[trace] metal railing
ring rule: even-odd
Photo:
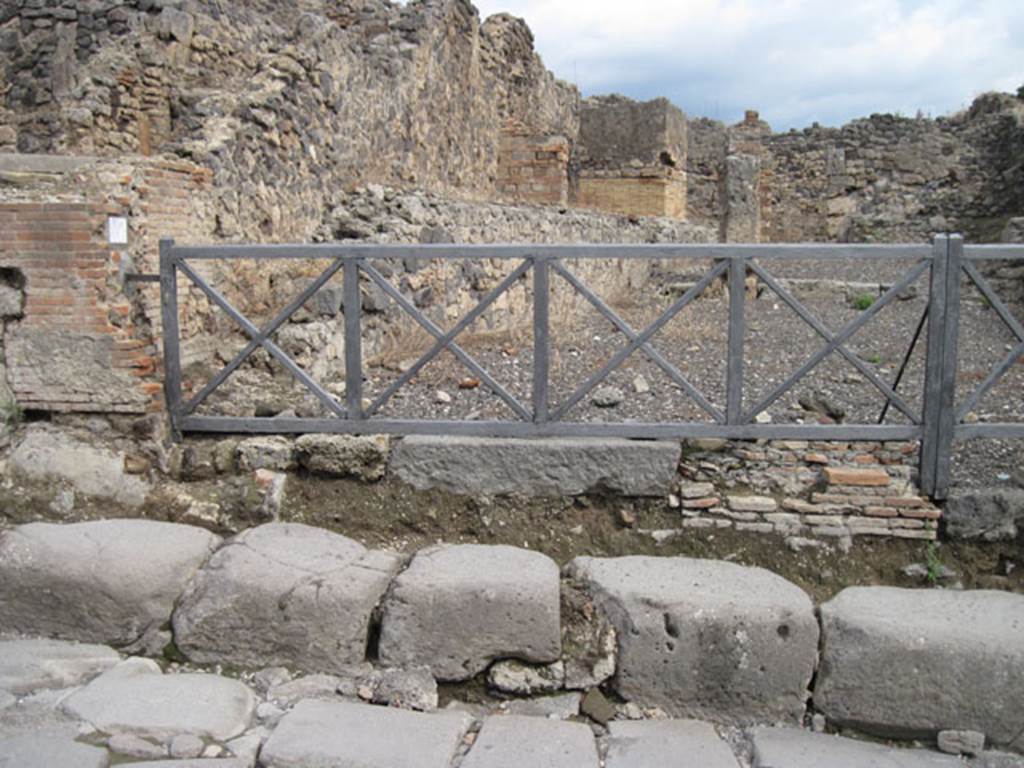
[[[959,235],[936,237],[931,245],[732,245],[367,245],[363,244],[183,246],[166,239],[159,244],[166,397],[173,432],[181,432],[442,434],[521,437],[608,436],[635,438],[721,437],[730,439],[921,440],[921,488],[933,497],[943,498],[949,485],[952,440],[973,437],[1024,437],[1024,423],[967,424],[964,418],[1024,352],[1024,328],[973,263],[993,259],[1024,259],[1024,246],[966,246]],[[920,412],[860,358],[846,346],[861,328],[930,269],[928,326],[923,405]],[[752,273],[823,340],[824,345],[752,407],[743,409],[746,276]],[[834,333],[766,268],[764,262],[795,259],[827,261],[850,258],[908,262],[908,269],[866,309]],[[566,266],[566,259],[681,259],[711,261],[713,265],[646,328],[636,330]],[[757,418],[833,353],[843,356],[883,397],[886,405],[901,412],[909,424],[759,424]],[[426,259],[499,259],[514,262],[511,272],[447,332],[437,325],[381,273],[370,260],[411,257]],[[563,417],[634,353],[641,352],[710,417],[709,422],[569,422]],[[553,404],[550,395],[550,287],[553,274],[566,282],[625,337],[627,343],[563,400]],[[716,406],[652,344],[652,338],[718,278],[725,280],[729,299],[724,409]],[[509,407],[516,421],[470,421],[386,418],[378,415],[391,398],[444,349],[452,353]],[[532,278],[533,368],[531,398],[526,404],[503,386],[455,340],[528,273]],[[327,259],[332,263],[274,317],[258,328],[198,273],[193,263],[213,259]],[[255,350],[263,348],[315,396],[330,415],[324,418],[265,418],[197,415],[196,410]],[[343,402],[324,389],[271,339],[272,335],[339,271],[343,276],[345,395]],[[364,407],[360,275],[365,275],[434,339],[432,347]],[[179,274],[189,280],[250,337],[245,347],[196,394],[183,399],[177,295]],[[965,272],[1018,342],[965,400],[955,401],[961,277]]]

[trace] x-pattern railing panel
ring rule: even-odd
[[[954,436],[1024,436],[1024,424],[962,424],[963,419],[1024,354],[1024,327],[972,262],[987,258],[1024,259],[1024,246],[969,246],[967,256],[960,236],[942,236],[929,247],[914,245],[768,245],[396,246],[356,244],[281,246],[175,246],[172,240],[161,241],[161,296],[165,346],[165,390],[174,431],[437,433],[522,436],[605,435],[652,438],[698,436],[836,439],[922,439],[921,473],[924,490],[941,497],[948,482],[950,446]],[[866,310],[834,333],[762,263],[770,259],[843,259],[848,258],[911,260],[913,266]],[[852,365],[910,424],[856,425],[756,424],[755,419],[834,352]],[[849,341],[873,318],[930,268],[929,302],[921,318],[929,323],[923,411],[919,412],[891,385],[849,348]],[[745,279],[748,269],[825,343],[751,408],[743,410],[744,377]],[[567,259],[701,259],[713,263],[703,276],[641,331],[633,327],[563,262]],[[501,259],[519,262],[499,283],[447,331],[434,322],[368,260],[409,256],[426,259]],[[577,423],[564,420],[567,414],[638,350],[713,421],[709,422],[647,423]],[[730,299],[724,409],[712,402],[656,344],[654,337],[718,278],[725,278]],[[625,341],[609,359],[558,403],[549,403],[551,336],[549,328],[552,272],[620,332]],[[528,272],[533,280],[533,380],[530,403],[514,395],[456,340]],[[515,415],[512,421],[469,422],[387,418],[380,413],[393,396],[443,351],[448,351]],[[330,265],[269,320],[258,327],[204,279],[190,263],[190,259],[328,259]],[[272,340],[275,333],[340,270],[343,274],[345,342],[345,399],[344,404],[320,385]],[[238,418],[197,415],[197,409],[258,349],[263,349],[317,398],[329,414],[328,418]],[[372,282],[434,339],[433,346],[364,407],[360,276]],[[248,337],[245,346],[207,383],[183,404],[178,315],[177,274],[196,285],[215,307],[226,313]],[[965,273],[1017,340],[1013,347],[964,400],[954,408],[960,273]]]

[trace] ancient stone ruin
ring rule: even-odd
[[[734,126],[685,113],[686,105],[582,94],[544,68],[526,21],[502,13],[483,20],[469,0],[78,0],[11,0],[0,5],[0,644],[0,766],[254,768],[415,766],[419,768],[640,768],[678,763],[726,768],[1024,766],[1024,450],[1017,436],[1024,412],[1024,252],[1010,247],[951,262],[960,248],[1024,242],[1024,102],[1018,94],[983,93],[963,112],[935,118],[873,115],[846,124],[777,133],[752,109]],[[543,440],[480,432],[508,406],[543,394],[552,411],[632,343],[635,353],[584,394]],[[913,277],[880,259],[838,257],[816,264],[796,253],[721,249],[791,243],[901,245],[918,263]],[[383,394],[383,418],[417,425],[394,434],[331,434],[330,410],[366,413]],[[953,444],[950,488],[927,490],[924,434],[983,436]],[[251,258],[252,246],[283,243],[366,248],[355,271],[312,249],[308,258]],[[183,430],[171,394],[196,401],[198,418],[240,420],[238,434]],[[595,249],[515,260],[459,247],[596,244]],[[801,382],[736,423],[824,344],[832,353]],[[239,245],[188,262],[198,281],[167,269],[174,248]],[[452,347],[444,335],[503,286]],[[695,427],[636,438],[636,423]],[[664,310],[680,306],[662,330],[641,339]],[[420,368],[421,355],[440,344],[446,356]],[[622,431],[594,439],[587,430],[607,423]],[[925,401],[933,381],[953,402]],[[323,389],[305,388],[280,357]],[[532,430],[551,414],[533,411],[523,421]],[[223,311],[204,285],[253,327]]]

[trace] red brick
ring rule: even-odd
[[[827,482],[831,485],[840,485],[864,487],[881,487],[889,485],[891,480],[887,472],[882,469],[875,469],[832,467],[825,467],[824,471]]]

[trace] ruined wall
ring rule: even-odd
[[[581,104],[579,137],[574,167],[576,176],[572,199],[578,206],[637,216],[649,215],[685,219],[687,210],[686,183],[687,123],[682,112],[665,99],[637,102],[618,96],[588,98]]]
[[[533,52],[530,32],[521,21],[501,16],[482,26],[474,8],[464,0],[425,0],[397,6],[382,0],[363,2],[219,2],[200,0],[178,5],[135,0],[47,3],[19,0],[5,4],[0,16],[0,45],[8,87],[0,116],[0,145],[26,152],[97,154],[173,152],[211,168],[217,195],[217,236],[250,240],[305,240],[316,227],[329,200],[341,190],[366,181],[416,186],[466,198],[494,197],[501,129],[512,118],[536,135],[575,135],[576,90],[556,81]]]
[[[696,223],[718,223],[723,240],[783,242],[818,241],[923,241],[940,232],[962,231],[972,241],[995,242],[1009,219],[1024,212],[1024,102],[1007,94],[984,94],[962,114],[934,119],[878,115],[856,120],[840,128],[814,127],[775,135],[753,110],[733,127],[702,118],[689,122],[687,169],[689,218]]]
[[[157,272],[157,238],[167,233],[199,238],[212,230],[212,217],[202,201],[209,188],[209,172],[169,158],[126,158],[120,161],[62,157],[0,155],[0,272],[16,275],[25,299],[17,317],[6,319],[3,344],[7,382],[20,409],[28,410],[142,413],[161,405],[159,326],[159,291],[156,285],[126,282],[129,272]],[[183,332],[193,335],[209,313],[193,292],[184,287]],[[127,244],[111,243],[108,228],[111,216],[127,220]]]

